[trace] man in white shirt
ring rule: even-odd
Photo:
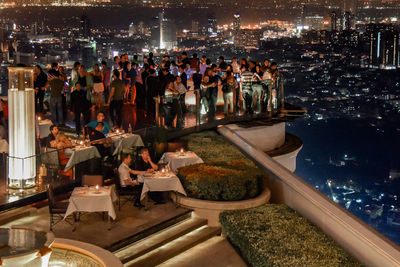
[[[121,187],[132,186],[139,185],[139,183],[137,180],[133,180],[130,175],[134,175],[143,174],[147,172],[145,171],[138,171],[130,169],[129,164],[130,166],[131,160],[131,156],[130,154],[126,154],[124,155],[123,156],[123,160],[121,164],[118,169]]]
[[[118,169],[119,176],[120,182],[121,187],[128,188],[128,187],[138,191],[139,192],[143,191],[142,190],[143,184],[138,182],[138,181],[131,178],[131,174],[134,175],[143,174],[147,172],[148,171],[140,171],[132,170],[129,166],[131,162],[131,155],[129,154],[124,154],[123,156],[123,160],[121,164]],[[135,200],[134,206],[139,207],[143,207],[143,206],[140,202],[140,192]]]

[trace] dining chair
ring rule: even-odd
[[[54,192],[53,187],[50,183],[46,187],[47,191],[48,203],[49,207],[50,219],[50,231],[52,231],[54,226],[63,220],[69,204],[68,202],[60,202],[55,200]],[[73,227],[72,231],[75,231],[75,227],[74,224],[66,220],[65,221]],[[76,221],[76,217],[75,214],[73,215],[74,221]]]
[[[41,163],[45,165],[47,169],[51,171],[51,177],[57,176],[60,166],[58,150],[54,148],[42,147],[40,148],[41,156]]]
[[[102,175],[83,175],[82,178],[82,186],[94,186],[98,185],[99,186],[103,186],[103,182],[104,180]]]
[[[118,208],[120,212],[122,206],[129,202],[135,203],[134,202],[137,197],[138,197],[141,192],[139,190],[140,186],[135,186],[123,187],[121,186],[119,174],[118,169],[114,169],[114,181],[118,197]],[[127,197],[125,201],[121,204],[121,197]]]

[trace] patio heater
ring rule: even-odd
[[[31,67],[9,67],[9,88],[8,92],[9,110],[9,147],[8,180],[8,187],[14,189],[23,189],[30,188],[35,186],[36,170],[35,141],[35,99],[33,86],[34,80],[34,69]]]

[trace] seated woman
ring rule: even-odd
[[[58,132],[53,141],[50,141],[50,146],[57,149],[58,151],[59,162],[60,164],[61,170],[59,170],[59,174],[63,176],[68,176],[66,177],[72,178],[72,169],[68,170],[69,171],[64,171],[64,167],[65,167],[69,160],[70,159],[66,157],[65,152],[65,148],[68,148],[73,146],[72,142],[66,137],[64,133],[60,132]]]

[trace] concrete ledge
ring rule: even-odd
[[[323,230],[328,235],[333,238],[336,242],[361,262],[367,266],[400,266],[400,251],[399,247],[342,207],[332,201],[312,186],[296,175],[292,173],[263,152],[254,147],[234,132],[226,127],[221,127],[217,130],[268,174],[267,185],[274,193],[272,201],[275,203],[284,203],[301,214]]]
[[[203,200],[192,198],[186,197],[176,193],[172,192],[172,199],[178,204],[183,207],[188,208],[194,210],[194,216],[197,217],[207,219],[209,226],[220,226],[219,217],[219,212],[226,210],[232,210],[245,209],[259,206],[269,202],[271,197],[271,193],[268,188],[264,188],[260,195],[255,198],[239,201],[217,201]]]
[[[69,239],[56,238],[52,244],[51,248],[63,249],[71,251],[82,254],[93,259],[105,267],[121,267],[123,266],[121,262],[115,255],[108,251],[104,249],[94,245],[82,242]]]
[[[33,207],[30,207],[26,206],[24,207],[18,208],[10,210],[5,211],[1,213],[0,214],[0,225],[3,225],[11,222],[18,219],[25,217],[30,216],[36,213],[37,211],[37,209]]]

